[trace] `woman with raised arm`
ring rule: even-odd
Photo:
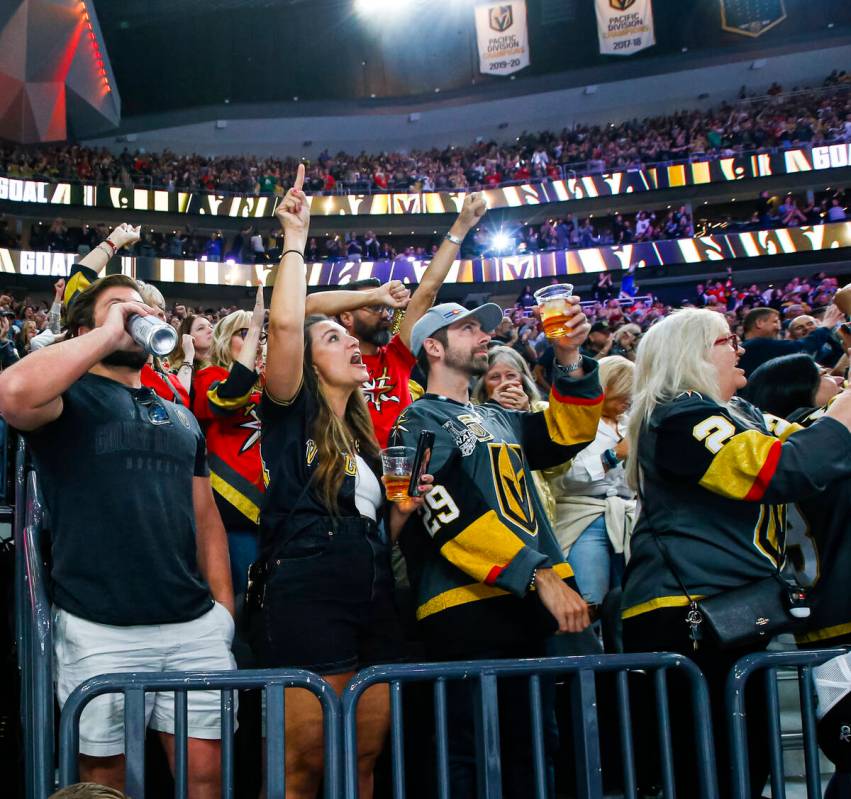
[[[340,324],[322,315],[305,318],[306,283],[303,253],[308,238],[309,202],[303,191],[304,167],[300,165],[295,183],[275,212],[284,229],[284,249],[274,282],[269,319],[266,382],[261,404],[263,462],[267,471],[267,488],[260,516],[260,558],[251,569],[247,603],[251,609],[250,637],[260,664],[266,667],[300,667],[322,675],[339,693],[359,667],[400,660],[403,652],[401,629],[394,606],[388,541],[377,530],[384,504],[377,443],[360,386],[368,377],[357,342]],[[323,774],[322,710],[317,699],[305,690],[287,689],[285,718],[287,798],[304,799],[315,796]],[[371,687],[360,700],[358,717],[359,796],[372,797],[372,771],[389,727],[389,693],[386,685]],[[395,535],[422,499],[394,506],[386,516],[391,535]],[[389,291],[379,302],[395,307],[403,304]]]
[[[623,582],[623,647],[630,652],[664,651],[681,653],[699,665],[708,685],[718,764],[719,796],[729,797],[727,718],[724,711],[724,692],[728,674],[739,657],[764,649],[771,637],[736,644],[713,633],[697,601],[713,597],[741,608],[743,601],[734,591],[776,576],[786,561],[786,504],[818,496],[830,482],[851,477],[851,390],[840,393],[824,416],[807,429],[769,425],[752,405],[734,396],[748,383],[738,363],[743,351],[723,315],[704,309],[682,309],[653,325],[638,344],[633,399],[628,428],[627,480],[639,495],[641,508],[631,541],[631,556]],[[670,682],[672,732],[678,796],[699,796],[694,747],[678,743],[691,740],[691,710],[686,687],[678,678]],[[747,707],[752,797],[760,797],[769,768],[764,699],[748,692]],[[652,724],[651,709],[643,716]]]
[[[192,410],[201,425],[207,439],[207,455],[214,496],[227,532],[234,594],[238,599],[245,591],[249,566],[255,561],[258,551],[258,521],[265,487],[260,450],[260,423],[258,412],[261,395],[261,375],[258,364],[265,314],[262,285],[257,290],[254,311],[237,310],[221,319],[213,329],[208,366],[195,370],[192,380]]]

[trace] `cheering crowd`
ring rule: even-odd
[[[776,83],[765,96],[748,99],[743,89],[736,101],[705,110],[684,111],[667,116],[599,125],[575,125],[558,133],[523,133],[510,144],[482,140],[468,146],[404,153],[352,154],[322,152],[308,168],[304,185],[310,194],[477,190],[515,183],[545,180],[674,161],[723,157],[778,147],[848,141],[851,136],[848,75],[833,72],[821,88],[785,93]],[[296,158],[275,159],[250,156],[207,156],[123,150],[120,154],[76,145],[56,145],[35,149],[0,145],[0,173],[11,177],[44,180],[64,180],[179,191],[280,195],[291,185],[299,162]]]
[[[724,626],[717,606],[759,586],[759,600],[807,609],[807,622],[794,628],[789,613],[767,632],[796,631],[800,645],[844,643],[851,628],[851,604],[844,589],[848,479],[851,474],[851,392],[842,389],[851,339],[848,298],[833,278],[795,279],[783,288],[736,287],[731,277],[702,285],[678,311],[639,297],[632,269],[618,289],[601,273],[587,305],[554,285],[555,306],[525,287],[513,308],[435,303],[463,240],[487,211],[480,194],[470,194],[412,294],[401,282],[366,281],[308,296],[304,267],[310,220],[302,166],[276,213],[284,238],[267,313],[262,287],[251,311],[170,306],[158,289],[122,275],[97,276],[117,252],[140,241],[140,228],[121,224],[82,257],[48,309],[0,296],[2,329],[35,332],[0,374],[0,414],[28,440],[50,517],[56,690],[60,706],[83,679],[115,671],[227,670],[246,666],[303,668],[320,674],[338,693],[362,667],[419,657],[439,661],[601,652],[592,622],[614,595],[624,651],[676,651],[698,663],[709,685],[722,797],[728,795],[723,680],[739,656],[764,649],[771,636]],[[307,692],[288,688],[285,714],[287,797],[316,797],[323,775],[322,708]],[[95,698],[80,719],[80,770],[83,780],[122,787],[124,722],[119,696]],[[508,680],[500,698],[503,794],[528,797],[534,782],[527,685]],[[188,693],[190,797],[218,796],[221,788],[219,696],[214,690]],[[447,684],[451,796],[476,794],[473,694],[468,682]],[[364,692],[357,719],[359,795],[370,798],[390,722],[389,688],[377,684]],[[840,693],[820,692],[820,742],[837,767],[836,791],[851,777],[851,744],[842,734],[851,701],[851,680]],[[671,718],[678,788],[682,796],[697,796],[687,688],[671,675]],[[145,352],[127,331],[133,315],[152,316],[177,328],[177,348],[164,359]],[[769,763],[762,702],[748,700],[753,797],[760,797]],[[169,693],[146,696],[146,720],[174,764],[174,703]],[[554,682],[541,680],[545,761],[552,766],[559,744]],[[655,714],[638,691],[633,717],[641,750],[655,740]],[[409,463],[424,431],[433,434],[427,468],[412,476]],[[637,760],[646,792],[659,780],[658,763],[650,749]],[[390,493],[398,462],[408,462],[407,491]],[[805,538],[817,541],[805,557],[785,559]],[[804,525],[786,524],[792,502]]]

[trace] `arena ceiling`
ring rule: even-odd
[[[122,97],[124,119],[157,113],[236,104],[283,103],[434,98],[436,93],[471,93],[509,83],[507,79],[479,74],[472,19],[474,0],[397,0],[393,13],[369,16],[355,12],[355,0],[93,0]],[[686,69],[690,57],[725,49],[740,54],[797,42],[803,47],[816,47],[819,40],[851,36],[851,4],[844,0],[783,0],[787,19],[755,39],[722,30],[720,10],[722,2],[757,6],[765,0],[653,0],[657,46],[626,59],[598,55],[593,5],[587,0],[527,0],[532,65],[516,75],[519,82],[601,65],[617,80],[650,60],[678,58]]]

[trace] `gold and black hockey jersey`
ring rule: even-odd
[[[709,596],[769,576],[785,558],[786,504],[816,497],[834,480],[851,475],[851,435],[842,423],[825,417],[806,429],[775,418],[770,426],[752,405],[735,399],[731,409],[695,393],[686,393],[656,408],[642,432],[637,453],[641,472],[640,513],[631,541],[631,557],[625,577],[623,618],[629,618],[658,608],[684,606],[689,603],[664,560],[651,532],[661,536],[687,589],[693,597]]]
[[[417,595],[417,618],[421,621],[450,616],[469,625],[498,623],[500,598],[525,597],[533,571],[539,567],[553,567],[563,578],[571,575],[533,485],[531,471],[555,466],[567,461],[595,438],[603,400],[595,361],[585,358],[583,379],[556,378],[546,411],[523,413],[508,411],[491,402],[483,405],[464,404],[429,393],[403,411],[391,436],[391,443],[415,446],[420,432],[428,428],[436,434],[430,470],[435,477],[435,488],[427,495],[422,513],[405,526],[401,543],[407,559],[408,570]],[[483,605],[493,608],[481,615]]]
[[[839,479],[829,484],[822,493],[787,506],[787,549],[789,565],[793,568],[800,583],[809,587],[809,603],[812,609],[806,630],[796,636],[799,645],[826,647],[848,643],[851,639],[851,595],[847,583],[851,566],[851,483],[848,479]],[[791,431],[809,427],[824,416],[826,408],[814,409],[801,409],[789,418]],[[768,422],[772,424],[772,417],[766,417]]]

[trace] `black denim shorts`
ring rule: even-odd
[[[287,543],[270,563],[263,593],[262,608],[256,611],[251,638],[260,664],[264,667],[299,667],[321,674],[337,674],[380,663],[403,660],[404,644],[399,616],[393,598],[394,584],[390,564],[390,547],[382,539],[375,524],[367,519],[346,517],[337,519],[322,519]]]

